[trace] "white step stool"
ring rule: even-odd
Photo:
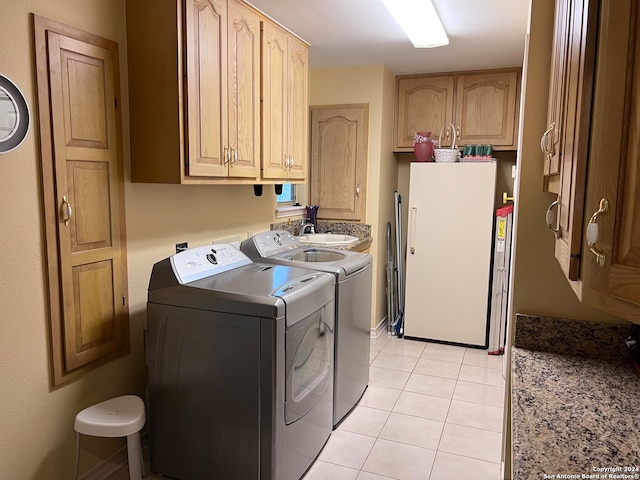
[[[131,480],[139,480],[145,475],[140,438],[140,431],[146,422],[145,407],[142,399],[134,395],[125,395],[108,400],[89,407],[76,414],[74,427],[76,434],[76,461],[74,478],[78,480],[80,434],[99,437],[127,437],[127,441],[129,476]]]

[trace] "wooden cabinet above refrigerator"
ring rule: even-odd
[[[456,128],[457,144],[492,144],[496,150],[515,150],[517,146],[517,133],[521,68],[396,76],[394,151],[401,152],[413,151],[413,138],[416,131],[431,131],[431,138],[437,139],[440,131],[444,124],[442,146],[450,146],[453,135],[450,124]]]

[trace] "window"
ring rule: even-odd
[[[295,186],[294,184],[283,184],[282,189],[282,193],[276,197],[277,203],[280,205],[292,205],[296,203]]]

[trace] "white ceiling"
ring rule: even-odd
[[[432,0],[450,39],[449,45],[432,49],[415,49],[386,9],[381,0],[247,0],[253,5],[311,44],[310,53],[310,68],[325,68],[374,64],[385,64],[394,74],[422,73],[521,66],[523,61],[525,37],[527,26],[530,0]]]

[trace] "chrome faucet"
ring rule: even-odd
[[[306,233],[311,233],[311,234],[315,233],[314,226],[315,225],[308,220],[310,219],[302,219],[299,229],[298,234],[298,236],[302,236]]]

